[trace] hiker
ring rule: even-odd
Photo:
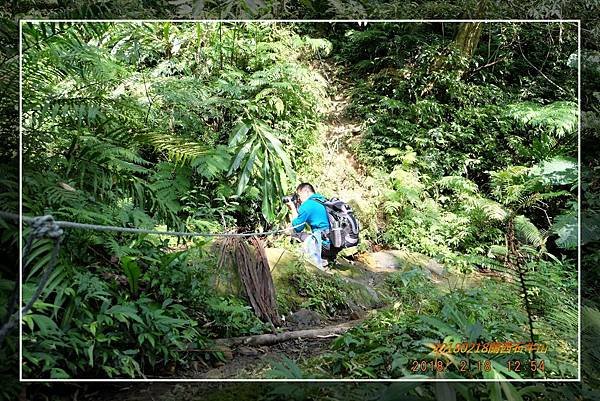
[[[330,229],[330,225],[326,208],[322,202],[328,201],[325,197],[315,192],[314,187],[309,183],[301,183],[296,189],[295,196],[285,197],[286,205],[291,211],[292,226],[295,227],[292,237],[304,243],[306,248],[311,242],[307,241],[309,237],[313,237],[312,246],[313,248],[321,244],[321,253],[314,256],[316,264],[320,264],[323,267],[334,261],[340,249],[333,247],[327,235]],[[304,232],[305,223],[310,226],[312,233]]]

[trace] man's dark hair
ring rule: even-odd
[[[309,183],[302,183],[297,187],[296,191],[308,190],[312,193],[315,193],[314,187]]]

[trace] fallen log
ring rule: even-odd
[[[271,345],[291,340],[302,338],[306,339],[315,338],[327,338],[342,334],[363,321],[365,319],[360,319],[331,326],[315,329],[311,329],[291,331],[275,334],[266,334],[220,339],[214,340],[217,344],[231,347],[240,345],[259,346]]]

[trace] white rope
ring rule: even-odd
[[[176,236],[181,237],[246,237],[271,235],[285,232],[303,226],[303,224],[280,229],[263,232],[239,233],[213,233],[191,232],[169,231],[164,231],[135,228],[123,227],[104,225],[89,224],[67,221],[54,221],[54,224],[60,227],[92,230],[99,231],[106,231],[143,234]],[[49,216],[29,217],[31,216],[20,216],[16,214],[0,211],[0,217],[11,219],[16,221],[21,220],[28,223],[32,223],[40,219],[48,219]]]

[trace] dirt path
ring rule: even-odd
[[[268,371],[278,366],[295,365],[300,365],[308,359],[327,351],[332,341],[353,327],[359,325],[364,319],[350,314],[346,316],[337,316],[310,326],[295,323],[289,324],[276,335],[268,334],[217,340],[214,349],[221,349],[226,361],[216,363],[211,366],[196,364],[193,369],[180,372],[179,377],[209,379],[236,379],[269,378]],[[293,369],[287,369],[285,373],[279,375],[287,378],[296,378]],[[300,310],[316,316],[316,312]]]
[[[328,78],[331,96],[325,120],[326,126],[322,133],[320,142],[325,145],[322,148],[323,169],[319,172],[323,185],[345,199],[357,199],[371,197],[367,190],[369,182],[373,180],[349,150],[351,143],[359,140],[363,129],[362,121],[353,118],[346,112],[351,102],[351,84],[342,78],[344,74],[342,69],[331,62],[323,62],[319,64],[321,70]]]
[[[268,346],[254,347],[240,346],[232,350],[232,359],[208,370],[201,370],[194,372],[184,372],[183,378],[220,379],[245,379],[268,378],[267,373],[271,368],[281,364],[285,365],[286,359],[291,360],[298,365],[310,357],[318,355],[326,351],[334,338],[315,338],[311,339],[298,339]],[[285,376],[293,378],[286,374]]]

